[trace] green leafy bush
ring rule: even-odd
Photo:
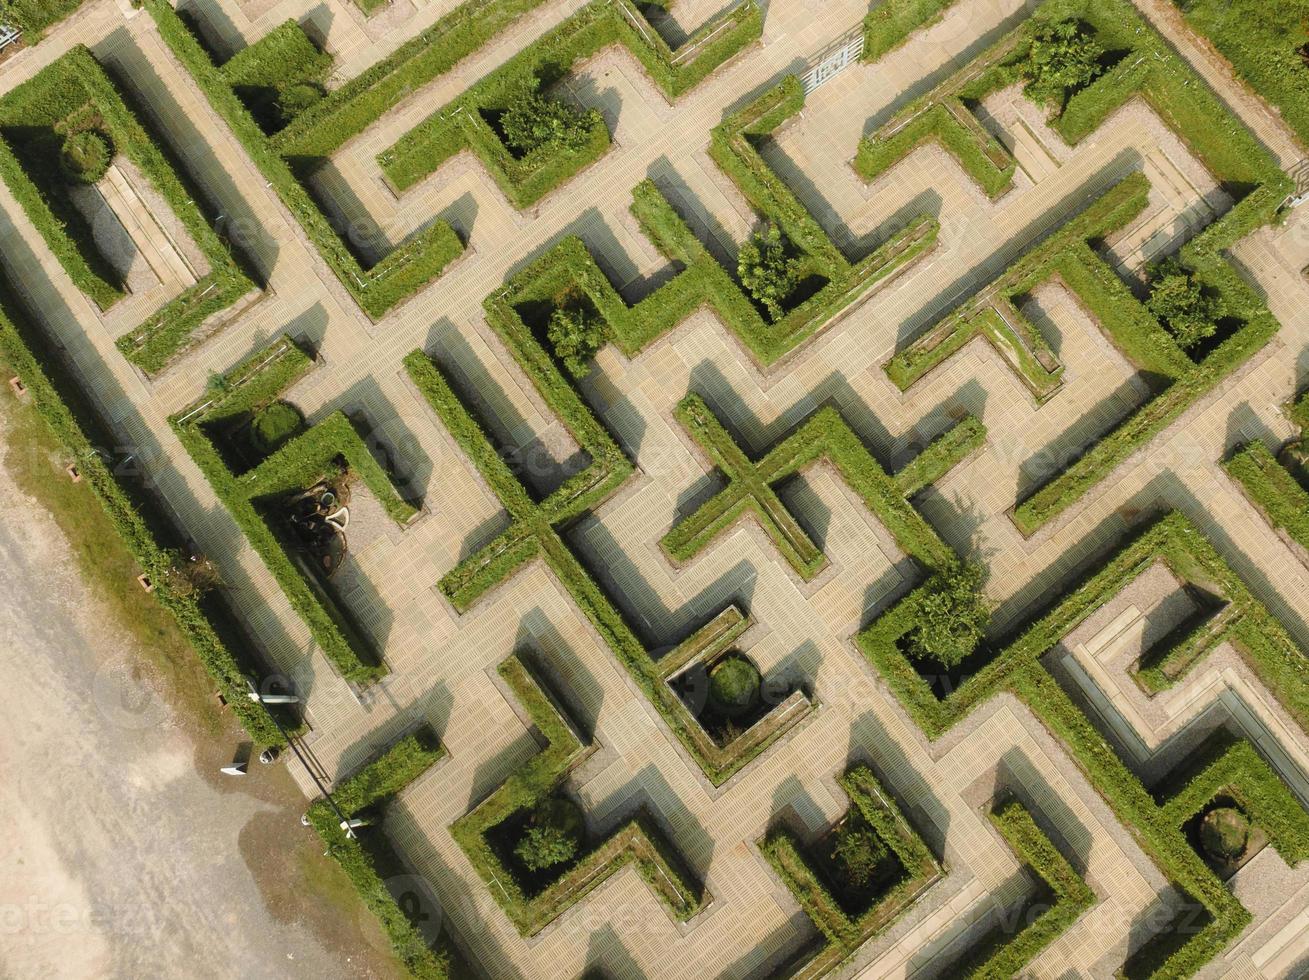
[[[713,708],[729,718],[738,718],[752,711],[760,697],[761,673],[748,658],[740,654],[729,654],[713,665],[708,674],[708,695]]]
[[[1066,19],[1041,23],[1032,32],[1027,56],[1021,67],[1021,72],[1026,81],[1026,93],[1035,100],[1061,112],[1069,94],[1087,86],[1103,72],[1100,62],[1105,53],[1098,41],[1076,19]]]
[[[590,372],[592,359],[607,340],[607,332],[604,322],[587,303],[571,301],[552,310],[547,329],[547,337],[560,361],[574,377],[583,378]]]
[[[738,256],[738,276],[742,284],[753,297],[767,309],[773,321],[779,320],[786,314],[784,303],[794,292],[799,282],[801,264],[792,253],[777,224],[769,224],[763,229],[755,233],[741,246]]]
[[[530,870],[537,871],[569,861],[576,856],[582,843],[584,832],[584,818],[577,806],[567,799],[552,797],[538,803],[532,813],[529,824],[514,849],[515,856]]]
[[[947,667],[956,666],[972,654],[983,636],[990,620],[990,611],[980,591],[986,570],[978,563],[969,561],[960,563],[939,573],[928,582],[920,594],[915,628],[908,638],[910,649],[915,656],[935,661]]]
[[[505,143],[521,157],[542,149],[551,147],[567,150],[579,149],[586,142],[588,131],[584,114],[561,100],[547,97],[536,91],[526,91],[512,100],[499,119],[499,126]]]
[[[1150,294],[1146,306],[1165,326],[1183,349],[1190,348],[1216,333],[1222,310],[1219,300],[1206,294],[1197,278],[1173,257],[1158,263],[1150,272]]]
[[[322,99],[324,95],[323,87],[315,83],[301,81],[278,87],[276,98],[276,108],[281,125],[287,125]]]
[[[875,831],[863,821],[852,815],[835,834],[832,846],[832,859],[842,870],[843,876],[850,885],[861,888],[870,881],[886,857],[887,848]]]
[[[1219,862],[1232,862],[1240,859],[1246,851],[1250,833],[1250,821],[1240,809],[1234,806],[1217,806],[1205,813],[1200,822],[1199,835],[1201,845],[1210,856]]]
[[[59,164],[61,171],[70,182],[77,184],[94,184],[104,177],[112,161],[114,153],[110,137],[98,130],[89,128],[79,130],[69,135],[64,141],[59,154]]]

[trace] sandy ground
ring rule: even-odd
[[[316,861],[321,848],[297,823],[304,804],[285,773],[261,767],[244,781],[213,775],[215,764],[231,757],[236,738],[200,741],[167,703],[157,680],[141,669],[135,637],[117,624],[77,574],[67,541],[48,513],[17,489],[9,473],[0,466],[0,808],[6,831],[0,837],[0,977],[358,977],[374,975],[373,923],[353,921],[316,895],[289,890],[291,853]],[[0,418],[0,442],[8,429]]]

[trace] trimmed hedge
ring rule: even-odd
[[[928,26],[938,20],[945,9],[953,4],[955,0],[882,0],[865,16],[864,23],[865,45],[862,57],[864,61],[875,61],[905,42],[911,33]]]
[[[1222,465],[1230,477],[1236,481],[1246,496],[1275,528],[1283,532],[1302,548],[1309,549],[1309,494],[1263,443],[1256,441],[1241,447]]]
[[[716,537],[750,511],[797,573],[808,581],[826,566],[826,558],[775,494],[772,486],[827,458],[892,535],[901,549],[933,572],[953,565],[954,555],[922,517],[907,503],[905,489],[911,493],[923,489],[925,477],[937,478],[984,443],[985,430],[980,421],[970,415],[933,444],[938,450],[908,464],[913,467],[903,481],[888,476],[835,408],[821,408],[755,464],[750,461],[699,396],[690,394],[678,406],[677,417],[728,482],[725,488],[668,531],[659,543],[671,560],[684,563],[695,557]]]
[[[238,52],[222,64],[220,71],[231,87],[266,132],[275,132],[289,123],[283,110],[283,97],[287,91],[306,86],[316,93],[324,93],[323,84],[331,69],[333,59],[331,55],[319,49],[297,21],[289,19],[252,44]]]
[[[1178,3],[1189,26],[1209,39],[1231,64],[1236,74],[1260,95],[1275,107],[1304,144],[1309,145],[1309,69],[1299,51],[1305,40],[1303,24],[1309,9],[1301,3],[1270,3],[1265,0],[1185,0]]]
[[[802,909],[824,936],[823,946],[792,975],[810,980],[816,980],[844,964],[860,947],[890,927],[924,891],[941,878],[945,870],[910,825],[869,768],[860,765],[847,772],[838,781],[852,803],[847,819],[856,812],[872,829],[880,841],[895,855],[903,869],[900,877],[859,916],[851,919],[822,881],[812,862],[807,858],[800,840],[786,828],[775,828],[757,845]]]
[[[267,745],[285,745],[285,738],[264,704],[249,700],[246,683],[247,674],[258,679],[262,674],[247,649],[233,650],[222,637],[199,596],[180,594],[170,587],[168,573],[175,561],[154,530],[163,518],[162,508],[150,508],[149,522],[143,510],[150,500],[135,501],[139,494],[123,486],[101,454],[100,421],[67,367],[49,352],[50,342],[23,309],[7,273],[0,271],[0,354],[26,386],[36,410],[59,443],[76,462],[83,479],[99,501],[108,522],[154,585],[153,597],[172,614],[214,682],[252,740]],[[294,728],[297,724],[289,719],[285,727]]]
[[[385,885],[385,879],[404,867],[381,823],[383,810],[394,798],[447,755],[431,730],[426,727],[399,740],[377,759],[335,787],[331,798],[348,819],[366,810],[373,811],[372,826],[350,836],[342,829],[335,809],[323,798],[310,805],[307,817],[358,892],[362,901],[374,914],[390,940],[394,953],[413,976],[425,980],[446,980],[450,974],[449,952],[433,950]],[[359,833],[369,838],[367,847],[360,843]]]
[[[1172,945],[1152,941],[1147,959],[1134,958],[1128,976],[1189,977],[1211,959],[1249,923],[1249,915],[1198,856],[1137,777],[1043,666],[1040,659],[1081,623],[1154,564],[1162,561],[1177,577],[1225,600],[1231,607],[1214,639],[1229,641],[1302,728],[1309,730],[1309,662],[1283,627],[1253,595],[1194,526],[1181,513],[1172,512],[1150,524],[1046,610],[1015,630],[1004,644],[980,653],[968,676],[946,696],[939,698],[898,648],[898,640],[914,628],[918,590],[904,598],[860,633],[858,644],[908,712],[931,738],[938,738],[980,704],[1003,690],[1017,695],[1067,748],[1074,760],[1122,822],[1135,828],[1143,848],[1179,889],[1204,908],[1208,923],[1192,936]]]
[[[1128,175],[1043,241],[1030,249],[979,294],[986,299],[972,298],[889,360],[884,370],[902,391],[911,387],[976,336],[982,336],[1006,359],[1038,400],[1044,401],[1059,391],[1063,369],[1040,334],[1013,303],[1040,283],[1057,276],[1075,291],[1092,312],[1101,315],[1102,326],[1124,354],[1151,371],[1173,379],[1186,371],[1191,362],[1115,276],[1085,243],[1124,227],[1147,206],[1149,185],[1144,174],[1138,171]]]
[[[116,150],[131,160],[169,206],[209,264],[210,271],[117,342],[127,358],[149,373],[159,372],[178,353],[207,318],[230,306],[256,286],[240,267],[194,198],[204,198],[184,180],[180,166],[164,151],[165,142],[151,136],[128,105],[121,90],[84,46],[78,46],[0,99],[0,174],[75,285],[104,310],[125,295],[121,278],[96,246],[89,221],[73,203],[53,161],[52,146],[62,133],[93,116]]]
[[[86,0],[4,0],[0,5],[0,12],[6,21],[22,30],[24,34],[23,41],[28,46],[38,43],[48,29],[78,9]]]
[[[1206,745],[1191,756],[1155,793],[1168,819],[1180,827],[1204,809],[1218,795],[1229,795],[1235,799],[1253,822],[1261,828],[1286,863],[1293,866],[1309,858],[1309,815],[1294,794],[1249,741],[1237,738],[1221,729]]]
[[[616,43],[630,51],[669,100],[674,100],[762,34],[763,13],[753,0],[745,0],[704,25],[675,53],[630,0],[595,0],[408,132],[377,158],[384,174],[402,192],[437,170],[449,158],[465,148],[475,151],[507,197],[519,209],[527,208],[606,152],[610,144],[608,129],[597,111],[587,113],[588,138],[578,150],[546,148],[516,160],[484,116],[485,111],[502,110],[517,96],[566,76],[575,64]],[[696,50],[695,57],[683,60],[678,53]]]
[[[283,338],[268,349],[256,352],[226,374],[220,389],[169,421],[179,438],[278,583],[324,653],[346,680],[365,685],[388,673],[385,665],[348,613],[308,567],[291,559],[291,543],[276,530],[278,520],[270,513],[286,495],[348,471],[356,474],[397,524],[407,523],[418,511],[399,497],[381,465],[374,459],[353,422],[338,410],[300,434],[249,471],[235,472],[221,449],[223,435],[275,400],[288,386],[311,370],[314,362],[288,338]]]
[[[515,314],[507,298],[497,295],[487,300],[489,319],[545,400],[593,461],[538,505],[507,465],[475,418],[461,402],[441,370],[424,352],[415,350],[405,360],[409,376],[512,517],[511,527],[442,577],[439,586],[458,612],[465,612],[489,590],[533,560],[542,558],[711,782],[720,786],[803,718],[806,712],[794,713],[778,725],[762,720],[743,737],[722,748],[715,746],[667,680],[672,670],[713,636],[713,627],[727,610],[679,647],[685,656],[656,659],[599,584],[555,529],[601,505],[633,472],[632,464]]]
[[[498,672],[547,744],[544,749],[516,771],[486,799],[451,825],[451,832],[493,895],[524,936],[533,936],[629,863],[633,863],[675,919],[686,920],[702,909],[708,897],[699,886],[692,885],[674,849],[644,809],[602,840],[589,842],[580,855],[552,882],[531,896],[512,868],[505,863],[487,838],[504,822],[531,809],[558,790],[570,771],[594,750],[582,742],[518,653],[499,665]]]
[[[371,318],[377,319],[431,281],[464,252],[464,245],[448,222],[435,221],[367,269],[300,180],[298,169],[313,160],[279,154],[208,54],[167,0],[140,0],[156,22],[160,34],[242,146],[348,292]],[[321,114],[314,111],[333,101],[329,98],[297,117],[296,123]],[[444,20],[419,37],[427,38]],[[377,118],[371,116],[362,121],[361,128]],[[461,6],[448,17],[457,16],[465,9]],[[410,44],[400,50],[413,54]],[[294,125],[282,131],[281,136],[294,129]]]
[[[974,99],[1016,78],[1035,27],[1045,21],[1076,18],[1093,30],[1100,45],[1122,56],[1094,82],[1071,95],[1051,124],[1071,146],[1085,138],[1129,98],[1139,96],[1182,137],[1222,184],[1242,196],[1230,211],[1181,248],[1178,258],[1208,292],[1218,295],[1237,328],[1196,362],[1187,356],[1091,250],[1077,243],[1062,256],[1038,246],[999,280],[1008,300],[1057,274],[1091,310],[1105,332],[1135,366],[1171,383],[1068,467],[1014,507],[1013,520],[1023,535],[1031,535],[1077,502],[1093,487],[1251,358],[1279,328],[1264,302],[1224,258],[1225,249],[1270,220],[1292,185],[1268,153],[1126,0],[1045,0],[1033,16],[982,56],[983,72],[968,66],[907,113],[928,111],[934,97],[960,112],[959,94]],[[1059,366],[1029,323],[1008,331],[1003,324],[1013,304],[1005,317],[967,305],[892,359],[887,372],[905,388],[980,332],[992,340],[1040,400],[1056,391]],[[959,143],[955,152],[975,162],[976,142]],[[974,175],[987,180],[986,171],[973,166]],[[1132,215],[1124,211],[1116,216],[1120,224]]]
[[[983,128],[956,94],[934,94],[926,97],[924,106],[899,115],[870,136],[860,140],[853,166],[863,180],[871,182],[925,143],[933,141],[955,157],[966,172],[990,198],[996,198],[1010,188],[1018,164],[998,140]]]
[[[983,940],[980,947],[952,966],[950,971],[977,980],[1007,980],[1020,975],[1026,965],[1067,930],[1095,901],[1094,893],[1037,825],[1028,809],[1016,800],[1007,800],[990,813],[990,820],[1025,867],[1040,879],[1050,899],[1049,907],[1014,935],[1002,930]]]

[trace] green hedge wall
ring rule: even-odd
[[[340,828],[340,820],[329,802],[320,799],[310,806],[307,816],[326,846],[328,854],[337,861],[391,941],[393,952],[413,976],[422,980],[446,980],[450,975],[450,956],[446,950],[433,950],[385,885],[385,878],[404,867],[382,827],[380,813],[374,813],[373,825],[356,833],[367,836],[368,846],[362,845],[358,836],[349,836]],[[381,811],[402,791],[447,755],[431,730],[424,728],[399,740],[380,757],[335,787],[332,796],[338,808],[349,818],[365,810]]]
[[[729,485],[674,526],[661,540],[661,547],[672,560],[685,563],[699,554],[715,537],[751,511],[800,577],[809,580],[826,565],[826,558],[770,488],[823,458],[830,460],[850,486],[890,532],[901,549],[931,571],[944,571],[958,559],[906,500],[906,487],[910,493],[923,489],[925,477],[937,478],[985,443],[985,429],[977,418],[966,417],[911,463],[903,481],[887,474],[836,410],[824,406],[756,463],[752,464],[699,395],[688,395],[678,406],[677,417],[727,480]]]
[[[595,0],[414,128],[378,156],[384,175],[402,192],[432,173],[454,154],[468,147],[478,154],[504,193],[520,209],[528,207],[603,154],[610,145],[606,124],[594,109],[587,114],[588,141],[576,151],[550,149],[516,160],[483,117],[482,110],[503,109],[518,95],[566,76],[574,64],[615,43],[627,48],[671,101],[762,35],[762,12],[753,0],[745,0],[701,28],[680,50],[692,50],[707,35],[715,35],[692,58],[680,61],[631,0]]]
[[[955,0],[884,0],[871,9],[864,19],[865,46],[862,58],[866,61],[875,61],[904,42],[915,31],[934,23]]]
[[[980,947],[949,968],[951,973],[958,973],[973,980],[1006,980],[1020,975],[1026,965],[1077,921],[1081,915],[1095,903],[1094,893],[1036,824],[1031,814],[1022,803],[1012,799],[1000,804],[990,815],[991,821],[1021,862],[1041,880],[1050,900],[1049,906],[1017,933],[1010,936],[1003,931],[982,941]]]
[[[824,936],[824,943],[814,956],[796,970],[794,976],[816,980],[841,966],[864,944],[890,927],[909,908],[913,901],[940,878],[945,870],[905,819],[896,804],[867,767],[858,765],[843,775],[838,782],[851,800],[851,815],[856,809],[888,849],[894,853],[902,866],[902,875],[859,916],[851,918],[824,884],[798,838],[784,827],[774,828],[759,844],[759,848],[800,906]]]
[[[947,696],[939,698],[898,648],[897,641],[914,627],[918,591],[904,598],[860,633],[858,644],[911,716],[931,738],[937,738],[987,699],[1005,689],[1019,696],[1065,746],[1076,763],[1125,825],[1134,827],[1145,851],[1182,892],[1205,910],[1205,926],[1172,944],[1152,940],[1145,958],[1133,957],[1127,976],[1191,977],[1249,923],[1249,914],[1198,857],[1172,819],[1039,661],[1078,625],[1154,564],[1161,561],[1180,579],[1219,597],[1232,607],[1216,637],[1230,642],[1302,728],[1309,730],[1309,662],[1286,631],[1184,516],[1174,511],[1148,525],[1045,610],[1017,628]]]
[[[1286,863],[1293,866],[1309,858],[1309,815],[1293,793],[1249,741],[1236,738],[1225,730],[1221,730],[1196,752],[1154,792],[1165,813],[1165,818],[1180,827],[1203,809],[1218,795],[1231,795],[1253,822],[1261,828]]]
[[[1031,535],[1075,504],[1089,490],[1250,359],[1279,328],[1265,304],[1223,256],[1226,249],[1258,227],[1272,221],[1291,184],[1269,154],[1126,0],[1045,0],[1028,19],[981,57],[983,72],[971,64],[905,113],[930,113],[933,104],[955,109],[950,124],[937,112],[938,125],[916,123],[923,138],[939,137],[939,126],[968,128],[959,94],[973,98],[1013,77],[1015,67],[1026,57],[1031,31],[1041,21],[1074,17],[1089,25],[1102,45],[1120,58],[1094,83],[1072,94],[1051,124],[1071,146],[1084,139],[1129,98],[1141,96],[1240,200],[1229,212],[1182,247],[1178,256],[1204,287],[1220,296],[1226,312],[1239,326],[1197,363],[1184,354],[1092,251],[1074,242],[1071,251],[1054,256],[1046,246],[1034,249],[999,281],[1016,295],[1058,273],[1088,306],[1112,341],[1137,368],[1172,382],[1069,466],[1014,507],[1012,518],[1023,535]],[[1058,367],[1030,324],[1006,331],[999,316],[966,305],[961,314],[939,325],[891,360],[887,370],[899,386],[907,387],[979,333],[993,341],[1040,400],[1056,391]],[[952,147],[979,180],[992,179],[976,159],[981,143],[971,138]],[[926,7],[899,5],[886,16],[924,13]],[[883,158],[905,146],[879,148]]]
[[[537,505],[508,467],[481,426],[456,395],[438,365],[420,350],[409,354],[405,363],[413,382],[510,513],[512,525],[482,549],[465,559],[442,578],[438,586],[460,613],[468,610],[481,596],[534,559],[543,559],[710,781],[720,786],[803,718],[804,712],[795,713],[786,723],[740,739],[721,750],[705,739],[703,730],[667,681],[668,664],[655,658],[607,594],[555,529],[602,504],[634,470],[629,460],[534,339],[503,296],[488,299],[489,318],[552,409],[594,462]]]
[[[48,29],[79,8],[86,0],[3,0],[0,4],[0,12],[11,25],[19,27],[24,33],[23,42],[29,46],[38,43]]]
[[[162,370],[207,318],[231,305],[256,286],[235,260],[226,242],[213,229],[207,215],[195,201],[204,197],[186,182],[179,164],[165,152],[166,142],[150,134],[124,100],[124,95],[87,48],[79,45],[0,99],[0,174],[75,285],[103,310],[125,295],[122,281],[96,245],[89,222],[74,204],[53,163],[54,146],[64,125],[94,111],[117,151],[132,161],[169,206],[209,264],[210,271],[119,340],[118,345],[128,359],[150,374]]]
[[[1255,441],[1237,450],[1222,466],[1238,484],[1246,496],[1265,516],[1274,527],[1283,531],[1301,547],[1309,549],[1309,494],[1263,443]]]
[[[400,498],[386,473],[370,453],[354,422],[338,411],[303,432],[247,473],[233,473],[218,444],[224,430],[240,423],[312,369],[313,361],[288,338],[283,338],[269,349],[256,352],[225,375],[222,389],[169,420],[175,432],[274,577],[324,653],[346,680],[359,684],[371,683],[388,672],[370,641],[366,639],[350,615],[311,571],[291,558],[290,543],[275,530],[276,521],[269,512],[283,496],[348,471],[360,478],[393,520],[402,525],[418,514],[414,507]]]
[[[1263,0],[1186,0],[1178,3],[1191,27],[1208,38],[1232,65],[1236,74],[1276,108],[1305,145],[1309,145],[1309,69],[1297,50],[1304,42],[1304,24],[1309,8],[1302,2],[1267,2]]]
[[[324,260],[363,309],[371,318],[378,319],[394,306],[413,295],[463,253],[464,245],[448,222],[436,221],[367,269],[300,180],[297,168],[309,167],[310,158],[280,155],[221,72],[167,0],[140,0],[155,21],[163,39],[196,82],[216,113],[221,116],[287,209],[295,217]],[[320,114],[312,110],[297,117],[297,123]],[[329,97],[313,108],[337,103]],[[364,126],[377,117],[371,116],[362,121]],[[278,135],[285,136],[294,126]]]
[[[505,865],[489,842],[487,836],[508,819],[531,808],[558,789],[571,770],[593,750],[578,738],[520,654],[502,662],[498,672],[548,745],[507,778],[497,790],[451,826],[451,832],[497,901],[524,935],[533,936],[626,865],[632,862],[675,918],[685,920],[700,910],[708,899],[702,889],[692,884],[673,848],[644,810],[601,840],[588,842],[582,854],[554,881],[530,896],[511,868]]]
[[[110,527],[118,534],[154,585],[153,597],[173,615],[217,687],[252,739],[260,744],[281,745],[286,741],[264,704],[252,702],[247,695],[246,675],[259,679],[262,672],[246,651],[229,647],[195,596],[177,594],[168,584],[168,571],[174,561],[154,530],[162,516],[162,508],[148,522],[134,492],[124,487],[97,450],[104,440],[92,441],[102,427],[80,388],[63,365],[50,352],[50,341],[20,304],[7,273],[0,271],[0,355],[24,383],[38,412],[67,453],[75,459],[82,477],[100,502]],[[295,722],[287,718],[286,727],[295,727]]]

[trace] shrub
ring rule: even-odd
[[[1247,847],[1251,823],[1238,807],[1230,806],[1220,806],[1212,809],[1202,818],[1199,831],[1201,845],[1207,854],[1220,862],[1232,862],[1240,859]]]
[[[322,99],[324,91],[320,85],[312,82],[303,81],[286,85],[278,90],[276,108],[282,125],[288,125],[298,116]]]
[[[934,660],[947,667],[957,666],[972,653],[989,624],[990,612],[980,592],[984,574],[983,566],[974,562],[965,562],[939,574],[925,587],[919,603],[916,628],[908,638],[913,653],[921,658]]]
[[[887,854],[887,849],[874,830],[865,823],[851,816],[836,834],[832,849],[832,860],[841,869],[848,884],[857,888],[865,885],[871,880]]]
[[[578,378],[583,378],[589,373],[591,360],[605,342],[607,334],[603,320],[588,307],[580,303],[572,303],[557,308],[552,312],[547,329],[547,337],[554,349],[556,355],[570,373]]]
[[[1206,295],[1196,277],[1173,257],[1158,263],[1151,272],[1151,293],[1146,305],[1150,312],[1159,319],[1184,349],[1192,347],[1204,339],[1215,335],[1222,305],[1216,298]]]
[[[515,847],[515,854],[527,868],[536,871],[564,863],[575,857],[581,845],[584,832],[584,818],[578,807],[568,800],[560,798],[549,798],[538,804],[532,815],[530,824]]]
[[[1066,19],[1042,24],[1033,31],[1027,58],[1019,70],[1027,81],[1026,92],[1034,100],[1061,111],[1068,94],[1084,87],[1101,74],[1100,60],[1104,54],[1103,48],[1076,20]]]
[[[223,585],[221,572],[212,560],[204,557],[188,557],[175,549],[171,549],[166,553],[170,561],[165,576],[168,587],[177,596],[194,599]]]
[[[114,156],[113,145],[108,136],[97,129],[83,129],[71,134],[65,139],[59,155],[59,167],[71,183],[94,184],[104,177]]]
[[[260,411],[255,415],[250,428],[250,440],[256,451],[263,455],[270,454],[274,452],[304,429],[304,418],[296,407],[284,401],[276,401]]]
[[[579,148],[586,140],[588,133],[584,114],[560,100],[545,97],[538,92],[525,92],[509,104],[499,122],[505,144],[522,156],[545,147],[553,147],[569,150]]]
[[[789,253],[789,245],[776,224],[769,224],[762,231],[754,233],[741,247],[738,257],[738,276],[742,284],[756,300],[764,306],[774,321],[780,320],[785,314],[783,303],[795,290],[800,278],[799,261]]]
[[[758,701],[761,678],[759,671],[747,657],[739,654],[731,654],[719,661],[709,672],[709,697],[711,705],[719,712],[729,718],[739,717],[750,711]]]

